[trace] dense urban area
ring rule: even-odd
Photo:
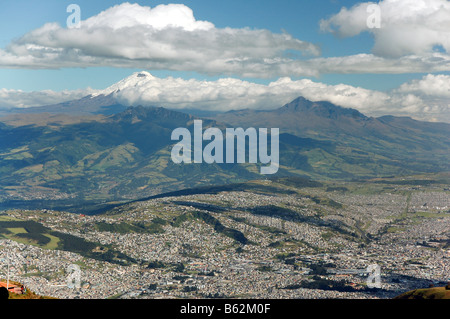
[[[249,189],[229,189],[210,193],[156,198],[115,207],[102,214],[69,213],[49,210],[4,210],[0,216],[0,277],[20,283],[38,295],[60,298],[96,299],[101,298],[196,298],[313,299],[332,298],[359,299],[392,298],[412,289],[443,285],[450,281],[450,192],[446,184],[402,182],[336,183],[300,186],[286,181],[267,181],[248,182]],[[380,271],[379,284],[373,268]]]

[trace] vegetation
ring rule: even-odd
[[[438,287],[423,289],[418,289],[408,292],[407,292],[396,297],[394,298],[397,299],[450,299],[450,288],[448,284],[446,287]]]
[[[173,222],[171,226],[178,227],[184,222],[188,220],[193,220],[195,219],[200,220],[213,227],[215,231],[222,234],[235,240],[239,243],[244,245],[248,243],[248,240],[243,233],[234,229],[229,228],[222,225],[219,220],[218,220],[208,213],[196,211],[187,213],[177,216]]]
[[[316,275],[320,275],[324,276],[328,274],[327,270],[325,266],[321,264],[311,264],[307,266],[312,270],[311,274]]]
[[[0,128],[0,197],[3,207],[44,208],[97,212],[112,202],[121,202],[153,196],[156,188],[160,192],[174,192],[182,189],[206,186],[202,191],[213,192],[211,185],[232,185],[234,189],[251,187],[254,192],[296,194],[291,188],[323,187],[323,183],[316,180],[359,180],[387,176],[448,171],[449,125],[442,123],[428,123],[393,117],[376,119],[329,104],[317,104],[318,108],[305,107],[310,101],[295,100],[281,111],[250,112],[251,116],[239,117],[233,112],[221,115],[217,119],[237,127],[279,127],[284,133],[280,135],[280,171],[271,180],[273,185],[251,184],[239,184],[251,180],[261,180],[257,165],[239,165],[235,164],[213,165],[206,164],[186,165],[176,165],[170,159],[171,140],[170,135],[174,128],[181,127],[192,129],[192,117],[186,114],[159,108],[134,107],[106,118],[94,116],[76,120],[64,115],[58,115],[58,125],[53,124],[41,114],[31,115],[11,121],[3,118]],[[386,185],[429,185],[434,182],[423,178],[413,180],[393,181]],[[339,204],[331,201],[326,205],[339,208]]]
[[[198,288],[194,286],[185,286],[182,291],[185,292],[193,292],[198,290]]]
[[[38,295],[34,292],[25,287],[24,288],[23,294],[18,294],[11,292],[9,292],[9,299],[17,300],[18,299],[56,299],[56,298],[45,296]],[[15,285],[20,287],[23,286],[21,283],[15,281],[11,281],[10,279],[10,284]]]
[[[310,187],[314,188],[318,187],[322,187],[323,185],[322,183],[301,177],[276,177],[271,179],[273,181],[284,185],[293,187],[297,188],[301,188]]]
[[[158,260],[154,260],[150,262],[149,262],[147,266],[147,269],[170,269],[175,272],[182,273],[184,272],[185,268],[184,264],[180,262],[176,263],[166,263]]]
[[[111,232],[123,234],[132,233],[150,233],[148,234],[164,233],[164,230],[162,226],[166,224],[166,221],[160,218],[158,218],[149,223],[138,223],[140,222],[130,224],[125,222],[117,223],[113,223],[111,224],[103,222],[97,222],[95,225],[96,229],[102,232]]]
[[[289,285],[283,289],[295,289],[304,288],[309,289],[332,290],[342,292],[352,292],[357,290],[348,284],[345,280],[337,281],[325,279],[315,276],[312,281],[302,281],[301,283]]]
[[[16,220],[12,221],[0,221],[0,235],[27,244],[36,245],[45,249],[59,249],[74,252],[86,257],[118,264],[126,265],[132,263],[136,263],[137,261],[120,252],[116,251],[110,247],[98,243],[86,241],[85,239],[69,234],[52,230],[35,221],[30,220],[26,221],[21,221]]]
[[[147,267],[149,269],[158,269],[165,268],[166,266],[166,264],[160,261],[155,260],[150,262],[149,263]]]
[[[257,267],[257,270],[263,272],[268,272],[272,271],[272,267],[266,265],[262,265],[262,266]]]

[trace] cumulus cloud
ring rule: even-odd
[[[401,95],[411,95],[417,97],[423,101],[422,107],[423,111],[430,115],[429,120],[450,122],[450,76],[441,74],[437,75],[429,74],[421,79],[402,84],[398,89],[394,90],[394,94]]]
[[[392,74],[415,73],[443,72],[450,71],[450,55],[435,52],[437,53],[429,53],[421,56],[415,55],[404,56],[398,59],[381,57],[373,54],[358,54],[349,56],[311,59],[308,62],[309,67],[318,73],[351,74]]]
[[[217,28],[212,22],[197,20],[189,7],[181,4],[160,5],[153,8],[136,4],[125,3],[114,6],[81,22],[80,28],[65,28],[56,23],[50,23],[29,32],[0,50],[0,67],[14,68],[49,69],[98,66],[156,70],[191,71],[211,75],[257,78],[293,77],[337,73],[425,73],[450,71],[450,2],[445,0],[384,0],[379,3],[381,10],[381,28],[369,29],[367,23],[369,2],[358,4],[349,9],[345,8],[335,15],[320,22],[321,29],[343,37],[353,36],[366,31],[371,32],[375,40],[373,52],[339,57],[320,57],[320,48],[316,45],[298,39],[287,33],[276,33],[263,29],[239,28]],[[293,59],[292,51],[299,53],[304,57]]]
[[[442,74],[437,75],[429,74],[421,79],[402,84],[396,91],[402,93],[411,93],[418,94],[422,96],[431,96],[445,98],[450,98],[450,76]]]
[[[57,92],[50,90],[28,92],[20,90],[6,89],[0,89],[0,109],[19,108],[24,108],[36,106],[51,105],[73,100],[79,99],[88,95],[96,93],[98,91],[89,88],[77,90],[66,90]]]
[[[8,45],[4,50],[0,50],[0,66],[9,67],[50,68],[104,66],[203,72],[210,74],[237,74],[247,76],[268,76],[272,74],[283,73],[289,59],[285,57],[287,51],[295,51],[307,55],[318,55],[320,51],[316,45],[297,39],[286,33],[277,34],[263,29],[237,28],[217,28],[210,22],[196,20],[191,9],[181,4],[160,5],[154,8],[147,7],[136,4],[124,3],[108,9],[80,23],[80,28],[64,28],[56,23],[49,23],[36,30],[31,31]]]
[[[195,109],[213,111],[225,111],[247,109],[269,110],[280,107],[298,97],[302,96],[313,101],[327,101],[344,107],[356,109],[369,116],[395,115],[400,116],[408,116],[422,120],[446,122],[450,122],[450,107],[449,98],[450,76],[442,75],[428,75],[420,79],[411,81],[390,92],[381,92],[343,84],[331,85],[306,79],[296,80],[287,77],[281,78],[268,84],[259,84],[234,78],[225,78],[214,81],[205,81],[192,79],[188,80],[173,77],[161,78],[156,77],[144,71],[136,73],[125,79],[103,90],[94,90],[90,89],[74,91],[55,92],[51,91],[33,92],[28,92],[0,89],[0,106],[15,106],[23,107],[53,104],[83,97],[89,94],[94,97],[100,95],[112,95],[121,103],[128,106],[142,105],[147,106],[160,106],[173,109]]]
[[[343,7],[340,12],[327,19],[320,22],[321,29],[335,34],[341,37],[347,37],[354,36],[366,31],[373,34],[375,42],[373,50],[374,54],[385,57],[420,56],[441,51],[450,52],[450,2],[446,0],[383,0],[378,3],[380,11],[381,28],[374,28],[367,23],[373,13],[368,6],[376,4],[372,2],[360,3],[349,9]]]

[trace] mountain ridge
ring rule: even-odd
[[[220,128],[233,127],[280,128],[280,167],[276,177],[294,176],[317,180],[349,180],[450,171],[448,160],[450,153],[450,124],[422,122],[410,119],[391,117],[371,118],[353,109],[346,109],[327,102],[313,102],[300,97],[290,103],[272,111],[235,111],[204,118],[157,106],[151,107],[142,106],[126,107],[120,112],[102,116],[96,115],[55,114],[47,116],[41,113],[18,114],[16,118],[0,118],[0,206],[23,201],[51,201],[69,206],[85,202],[126,201],[194,187],[226,184],[268,178],[259,174],[259,164],[206,164],[176,165],[170,159],[171,148],[177,142],[171,140],[171,132],[180,126],[193,132],[193,119],[203,119],[203,129],[213,126]],[[84,106],[86,111],[96,101],[113,103],[112,99],[97,95]]]
[[[143,103],[128,102],[124,104],[117,99],[117,94],[123,90],[131,88],[140,89],[156,78],[152,74],[146,71],[138,71],[102,90],[97,91],[79,99],[67,101],[50,105],[37,106],[25,108],[12,108],[5,110],[1,110],[0,116],[17,113],[21,114],[26,113],[62,113],[74,115],[80,115],[97,114],[110,115],[119,113],[131,106],[136,106]],[[354,108],[343,107],[324,100],[320,100],[313,102],[299,95],[299,97],[281,107],[276,107],[275,104],[273,109],[268,110],[245,109],[222,112],[211,111],[203,109],[196,109],[195,105],[181,109],[170,108],[170,109],[186,113],[199,115],[205,117],[213,117],[210,113],[227,115],[232,114],[260,113],[276,111],[280,113],[292,111],[307,111],[311,114],[315,113],[323,117],[327,112],[329,117],[336,117],[346,115],[350,115],[357,119],[365,120],[374,118],[376,117],[369,117]],[[391,115],[385,115],[376,118],[377,119],[387,117],[401,118],[414,120],[410,117],[399,117]],[[155,105],[159,103],[153,103],[155,106],[164,107],[164,105]],[[430,122],[417,120],[420,122],[433,123],[437,122]],[[438,122],[440,123],[449,124],[450,123]]]

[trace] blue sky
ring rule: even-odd
[[[340,39],[331,34],[320,32],[319,21],[336,13],[343,7],[351,7],[358,1],[335,1],[325,0],[315,1],[283,0],[279,1],[259,0],[230,0],[226,1],[206,0],[176,1],[132,1],[143,5],[153,7],[161,4],[182,3],[193,9],[196,19],[210,21],[220,28],[228,27],[239,28],[247,27],[270,30],[277,33],[284,30],[295,37],[321,46],[323,56],[339,56],[369,52],[373,44],[372,37],[367,33],[351,38]],[[57,22],[63,26],[70,13],[65,12],[70,3],[77,3],[81,9],[81,19],[83,20],[124,1],[111,0],[79,1],[47,0],[43,1],[23,0],[3,0],[0,5],[0,44],[3,48],[14,39],[49,22]],[[75,89],[87,87],[102,89],[141,69],[103,68],[77,69],[69,68],[61,70],[0,69],[0,87],[11,89],[21,89],[26,91],[50,89],[54,90]],[[388,76],[330,74],[320,76],[320,80],[331,84],[344,83],[359,85],[371,89],[389,89],[412,78],[418,78],[420,74]],[[171,75],[186,78],[211,78],[199,73],[168,72],[163,70],[148,70],[153,74],[163,76]],[[251,79],[258,82],[267,82],[267,80]]]
[[[99,1],[71,0],[1,0],[0,8],[0,90],[21,90],[27,92],[49,90],[56,92],[64,90],[103,89],[143,69],[158,78],[176,77],[214,82],[226,77],[266,86],[282,78],[288,77],[297,84],[307,79],[339,92],[339,85],[349,86],[353,94],[392,93],[415,94],[416,99],[402,100],[405,110],[409,108],[412,114],[417,111],[421,102],[422,112],[425,108],[424,97],[429,97],[433,91],[434,114],[448,110],[447,95],[433,88],[450,79],[449,32],[439,28],[450,20],[450,5],[448,0],[380,0],[382,28],[369,30],[366,25],[368,2],[349,0],[281,0],[277,1],[259,0],[240,0],[132,1],[137,7],[127,6],[120,0]],[[136,14],[150,15],[150,10],[173,3],[182,4],[182,8],[168,7],[169,16],[187,8],[192,11],[195,21],[183,22],[182,31],[158,29],[143,47],[133,41],[148,36],[150,22],[135,21],[115,24],[114,18]],[[70,14],[66,10],[70,3],[78,4],[81,9],[82,28],[74,33],[67,29],[66,20]],[[105,9],[110,20],[103,21],[100,14]],[[159,55],[148,52],[155,49],[165,51]],[[389,95],[390,103],[399,103],[400,96],[395,100]],[[48,23],[58,23],[57,27],[43,27]],[[442,21],[434,20],[438,10]],[[353,88],[370,90],[356,93]],[[412,100],[416,103],[416,111],[411,107]],[[420,28],[416,21],[426,21]],[[206,44],[202,46],[201,37],[205,37]],[[128,38],[126,31],[136,35]],[[251,53],[252,46],[259,47]],[[322,94],[326,100],[329,92]],[[195,30],[186,30],[192,25]],[[280,44],[280,50],[273,49]],[[173,51],[181,52],[172,56]]]

